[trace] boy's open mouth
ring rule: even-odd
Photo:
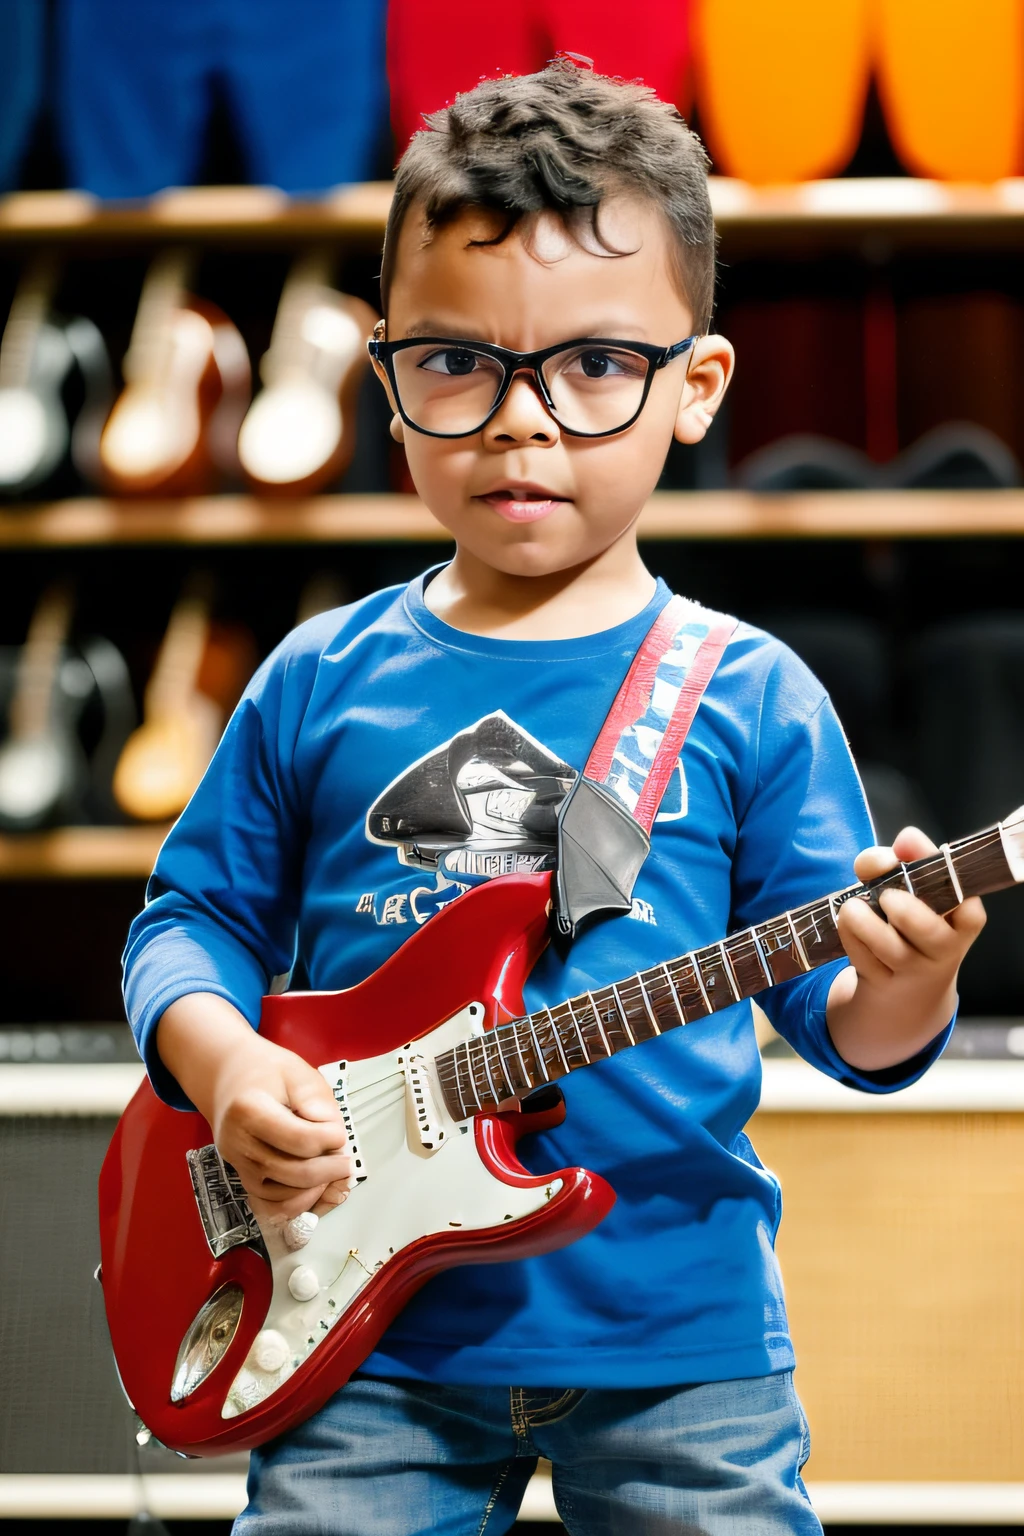
[[[506,519],[513,522],[529,522],[539,520],[569,500],[545,488],[529,484],[500,486],[476,498],[485,502]]]

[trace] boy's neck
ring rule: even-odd
[[[644,566],[634,539],[622,540],[585,565],[544,575],[511,575],[485,563],[464,549],[458,549],[454,558],[427,586],[423,600],[430,611],[451,627],[477,636],[521,640],[561,640],[594,634],[628,621],[642,611],[653,597],[657,582]]]

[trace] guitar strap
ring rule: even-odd
[[[563,804],[558,818],[558,865],[556,879],[556,915],[559,932],[571,938],[584,918],[597,911],[630,911],[634,883],[650,848],[650,832],[702,697],[735,630],[737,620],[676,596],[663,608],[642,643],[617,694],[584,769]]]

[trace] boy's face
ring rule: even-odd
[[[516,375],[499,410],[481,430],[468,437],[442,440],[416,432],[395,416],[391,432],[405,447],[412,477],[425,503],[466,552],[510,576],[541,576],[591,563],[618,542],[633,539],[632,527],[659,477],[672,437],[694,444],[702,438],[729,381],[733,352],[723,337],[710,336],[655,374],[646,405],[634,425],[613,436],[589,439],[564,433],[546,409],[530,373]],[[658,209],[638,198],[620,196],[601,203],[600,228],[607,245],[630,254],[613,257],[575,243],[556,214],[541,213],[522,226],[530,248],[517,230],[497,246],[472,245],[470,241],[493,238],[503,224],[499,216],[472,208],[426,240],[422,210],[411,208],[399,234],[386,335],[393,341],[416,335],[487,341],[522,353],[589,336],[670,346],[691,334],[692,316],[672,274],[669,236]]]

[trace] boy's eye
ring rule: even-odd
[[[477,364],[477,355],[465,348],[450,348],[430,354],[418,364],[422,368],[450,376],[464,376],[473,372]]]
[[[625,352],[615,352],[605,349],[586,349],[566,356],[562,362],[560,371],[580,374],[589,379],[621,379],[642,376],[646,369],[645,359],[638,355]]]

